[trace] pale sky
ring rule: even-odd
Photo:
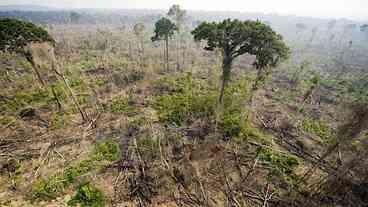
[[[183,8],[191,10],[206,10],[210,11],[214,10],[229,11],[257,12],[270,13],[275,13],[289,15],[324,17],[364,19],[368,21],[368,0],[0,0],[0,5],[15,4],[35,4],[63,8],[138,8],[155,9],[167,9],[173,4],[180,4]]]

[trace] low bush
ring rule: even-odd
[[[298,187],[297,183],[300,179],[295,173],[296,168],[300,165],[300,161],[294,156],[289,154],[278,152],[273,151],[272,149],[268,149],[262,148],[259,153],[258,156],[259,159],[264,162],[264,164],[270,168],[268,176],[269,176],[269,179],[274,178],[278,178],[281,182],[291,186]]]
[[[120,156],[120,149],[118,143],[115,143],[117,142],[110,140],[106,140],[108,141],[99,142],[95,147],[93,152],[92,159],[99,161],[103,161],[104,160],[109,161],[113,161],[117,160]]]
[[[110,111],[114,113],[134,113],[135,111],[135,107],[130,105],[129,102],[129,98],[120,96],[113,99],[111,104],[110,105]]]
[[[41,179],[35,182],[32,187],[31,198],[33,200],[50,200],[54,199],[64,191],[68,184],[67,180],[64,177],[56,175],[45,179]]]
[[[72,206],[89,207],[101,207],[105,206],[105,197],[102,191],[101,191],[88,182],[82,184],[78,186],[77,191],[73,198],[68,202],[68,205]]]
[[[65,169],[64,172],[64,176],[67,181],[71,183],[73,183],[78,177],[87,173],[91,171],[95,168],[94,162],[91,160],[84,160],[79,163],[73,166],[71,166]]]
[[[208,118],[214,114],[217,101],[217,96],[216,91],[210,88],[199,80],[193,80],[190,73],[183,77],[177,77],[176,79],[170,78],[166,78],[159,84],[155,86],[156,90],[160,90],[164,94],[157,97],[154,104],[154,108],[158,111],[160,121],[179,126],[183,125],[186,122],[190,122],[197,118]]]
[[[315,120],[308,118],[302,121],[302,129],[307,132],[318,136],[324,141],[330,141],[332,137],[331,129],[322,121],[320,120]]]

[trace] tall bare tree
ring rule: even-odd
[[[177,51],[177,62],[176,64],[177,70],[180,70],[180,51],[182,38],[181,37],[181,32],[182,32],[186,14],[186,11],[182,9],[181,9],[180,5],[173,5],[169,10],[167,14],[175,23],[177,27],[177,31],[178,37],[176,43]]]

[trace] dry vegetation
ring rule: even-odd
[[[252,65],[253,57],[243,56],[235,63],[232,79],[225,91],[223,105],[218,104],[221,69],[221,54],[202,50],[200,43],[194,43],[187,30],[170,42],[169,71],[164,67],[163,43],[150,42],[152,24],[148,25],[141,37],[134,34],[133,25],[95,25],[68,24],[51,26],[48,30],[57,42],[55,49],[57,66],[59,75],[52,70],[52,59],[46,54],[34,52],[36,62],[47,85],[43,86],[39,83],[29,63],[22,56],[6,53],[0,53],[0,206],[224,206],[366,206],[368,195],[367,159],[368,107],[361,98],[358,103],[350,100],[356,99],[356,93],[342,93],[334,79],[300,67],[294,63],[286,62],[275,69],[261,89],[252,94],[252,86],[257,74]],[[73,97],[86,117],[81,116]],[[253,95],[252,105],[247,101]],[[56,103],[54,91],[61,107]]]

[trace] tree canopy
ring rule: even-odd
[[[203,22],[192,32],[196,41],[205,40],[207,41],[207,45],[204,49],[212,51],[216,48],[222,49],[225,56],[231,60],[241,55],[246,54],[255,55],[257,60],[253,63],[256,68],[273,67],[282,60],[287,58],[289,54],[289,49],[283,41],[282,36],[273,31],[271,27],[259,21],[250,21],[252,20],[243,21],[227,19],[219,23],[211,22],[213,23]]]
[[[177,29],[176,25],[173,23],[168,19],[164,17],[163,17],[155,23],[155,31],[154,29],[155,36],[151,37],[152,41],[164,40],[169,38],[174,35],[174,33]]]
[[[178,28],[178,30],[180,30],[183,22],[185,18],[186,12],[186,11],[181,9],[180,6],[181,5],[173,5],[169,10],[167,14],[170,17],[174,19]]]
[[[289,49],[283,41],[282,36],[273,31],[271,27],[259,21],[253,21],[249,20],[245,21],[227,19],[219,23],[214,22],[210,23],[206,22],[201,23],[192,33],[196,41],[206,40],[207,44],[204,49],[207,50],[212,51],[216,48],[220,49],[223,54],[223,60],[222,69],[223,69],[221,90],[219,100],[221,104],[223,100],[224,90],[230,78],[233,60],[239,56],[245,54],[255,55],[256,59],[253,65],[259,70],[256,81],[253,88],[256,89],[261,81],[265,79],[265,74],[266,68],[274,67],[282,60],[287,58],[289,54]]]
[[[47,31],[42,28],[37,26],[32,23],[9,18],[0,19],[0,51],[19,52],[23,52],[23,48],[28,44],[34,42],[49,42],[53,44],[55,43],[54,39],[49,35]]]

